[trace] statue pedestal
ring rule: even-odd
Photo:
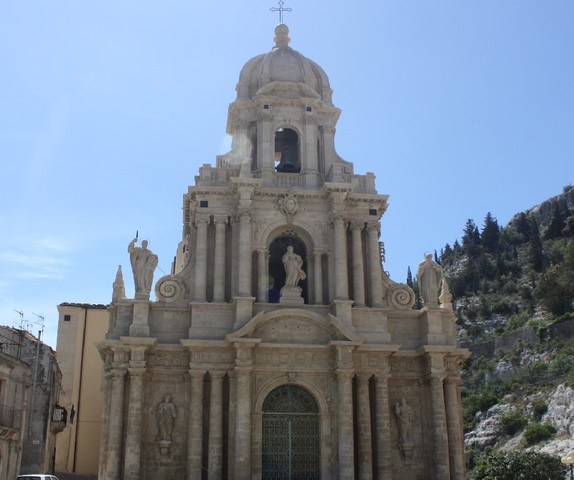
[[[301,295],[302,291],[301,287],[295,286],[290,287],[286,286],[281,289],[280,293],[280,297],[279,304],[286,304],[295,305],[304,304],[304,300]]]
[[[133,318],[132,323],[129,328],[129,335],[137,337],[149,337],[149,326],[148,322],[149,310],[149,301],[147,300],[144,301],[140,300],[133,300]]]

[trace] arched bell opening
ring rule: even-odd
[[[297,173],[301,172],[299,137],[295,130],[288,128],[279,128],[275,133],[275,142],[274,163],[276,171],[280,173]]]
[[[283,257],[287,252],[289,246],[293,247],[293,253],[299,255],[303,261],[302,269],[306,274],[308,273],[307,252],[307,248],[304,242],[295,236],[291,235],[284,235],[275,239],[269,246],[268,293],[268,299],[269,303],[279,303],[281,289],[285,286],[286,276],[285,267],[283,263]],[[306,305],[308,303],[308,274],[306,279],[299,281],[298,285],[302,290],[302,296]]]

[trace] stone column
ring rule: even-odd
[[[251,471],[251,411],[252,367],[235,367],[236,377],[236,413],[235,436],[235,480],[249,480],[252,478]]]
[[[210,391],[209,437],[208,448],[208,480],[220,480],[222,473],[223,432],[223,408],[222,385],[225,372],[215,371],[210,371],[211,384]]]
[[[368,241],[368,251],[369,267],[368,265],[370,285],[371,306],[378,307],[382,305],[382,299],[383,295],[382,286],[382,269],[381,264],[378,238],[379,232],[379,223],[367,223]]]
[[[345,225],[342,214],[333,213],[332,217],[334,232],[334,270],[337,274],[335,276],[335,298],[338,300],[344,300],[348,299],[348,290],[347,247]]]
[[[445,391],[446,417],[450,458],[450,471],[452,480],[465,480],[464,450],[463,430],[460,412],[462,411],[461,406],[459,388],[461,382],[460,378],[447,378],[445,382]]]
[[[388,374],[384,373],[376,375],[376,413],[377,457],[377,474],[379,479],[388,480],[392,480],[391,440],[390,431],[389,398],[388,400]]]
[[[446,424],[446,419],[445,404],[443,383],[444,375],[432,374],[429,379],[430,382],[433,425],[434,430],[433,447],[434,464],[435,472],[435,480],[450,480],[449,452],[448,449],[448,438]]]
[[[124,480],[139,480],[140,476],[142,419],[143,380],[146,369],[139,367],[129,367],[129,401],[128,406],[124,461]]]
[[[323,304],[323,283],[322,260],[322,251],[315,251],[314,256],[314,280],[315,300],[315,304],[319,305]]]
[[[258,249],[258,267],[257,265],[258,273],[258,282],[257,301],[260,303],[264,303],[268,302],[267,297],[268,284],[267,279],[267,249]]]
[[[239,289],[238,296],[251,296],[251,275],[252,261],[251,238],[251,208],[242,208],[239,212],[240,217],[239,234]]]
[[[364,226],[364,222],[357,222],[351,222],[352,240],[352,251],[353,283],[354,305],[360,307],[365,306],[365,294],[364,271],[362,240],[362,230]]]
[[[338,403],[338,408],[337,412],[338,420],[338,443],[339,465],[339,479],[354,479],[354,450],[353,427],[352,377],[353,379],[353,372],[345,370],[338,370],[336,373],[337,377]]]
[[[111,400],[112,376],[109,370],[106,370],[104,377],[103,392],[102,414],[101,435],[99,458],[98,478],[107,479],[106,469],[107,459],[106,454],[108,450],[109,424],[109,415]]]
[[[123,455],[123,444],[124,404],[125,378],[128,370],[121,368],[113,368],[110,373],[111,377],[111,394],[109,418],[109,426],[106,476],[105,480],[116,480],[120,479],[121,459]]]
[[[223,215],[214,215],[215,231],[215,244],[214,267],[214,285],[213,302],[225,302],[225,255],[226,233],[226,226],[228,222],[228,217]]]
[[[190,370],[191,386],[191,397],[189,421],[188,436],[188,450],[187,455],[188,459],[187,480],[194,480],[202,478],[202,452],[203,426],[202,422],[203,418],[203,388],[205,372],[201,371]]]
[[[195,272],[194,295],[194,300],[203,302],[206,301],[207,275],[207,229],[209,222],[209,215],[201,214],[197,214],[195,220],[197,231],[195,261]]]
[[[357,378],[357,389],[358,439],[359,480],[371,480],[373,471],[372,464],[372,446],[371,423],[370,409],[369,382],[370,374],[360,374]]]

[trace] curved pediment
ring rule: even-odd
[[[288,308],[259,313],[240,329],[227,336],[228,342],[237,339],[258,339],[265,343],[298,344],[328,344],[333,341],[346,341],[362,343],[363,339],[354,333],[336,317],[332,315],[321,315],[316,313],[294,308]]]

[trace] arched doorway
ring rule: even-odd
[[[268,395],[263,404],[262,431],[263,436],[262,447],[262,479],[291,480],[320,480],[320,440],[318,407],[316,401],[308,391],[299,386],[288,384],[276,388]]]
[[[269,284],[268,299],[269,303],[278,303],[280,298],[280,290],[285,284],[285,268],[282,261],[282,257],[286,252],[288,246],[292,246],[294,253],[302,257],[303,263],[303,269],[308,275],[307,252],[305,244],[301,239],[293,235],[284,235],[271,242],[269,249]],[[308,277],[304,280],[300,281],[298,286],[302,287],[302,295],[305,303],[308,304]]]

